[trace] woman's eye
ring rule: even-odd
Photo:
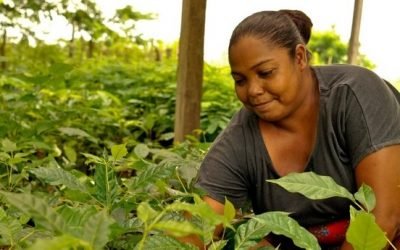
[[[235,85],[239,85],[240,86],[244,84],[244,79],[234,79]]]
[[[269,71],[261,71],[258,75],[260,76],[258,77],[265,78],[271,75],[272,74],[272,70],[267,70]]]

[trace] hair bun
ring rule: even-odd
[[[310,18],[303,12],[299,10],[295,10],[283,9],[278,11],[288,16],[291,19],[298,29],[303,39],[306,44],[308,43],[311,35],[311,29],[313,25],[313,24]]]

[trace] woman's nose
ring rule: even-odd
[[[260,81],[254,80],[250,80],[248,86],[248,95],[251,96],[256,96],[260,95],[264,93],[264,90],[262,85]]]

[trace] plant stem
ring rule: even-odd
[[[397,250],[396,246],[394,246],[392,242],[388,239],[386,235],[384,236],[387,241],[391,247],[395,250]]]
[[[145,240],[147,237],[149,231],[147,225],[146,221],[144,224],[145,224],[145,230],[144,228],[143,236],[140,242],[139,241],[139,245],[138,250],[143,250]]]
[[[147,226],[147,222],[144,222],[145,227],[144,229],[143,236],[139,244],[138,250],[143,250],[145,239],[146,239],[148,235],[155,223],[157,223],[164,215],[166,211],[164,210],[162,211],[161,211],[159,215],[155,218],[149,226]]]
[[[187,188],[186,190],[185,186],[182,181],[179,175],[178,170],[178,166],[177,168],[176,166],[175,171],[177,178],[179,181],[181,185],[182,186],[185,193],[188,193]]]

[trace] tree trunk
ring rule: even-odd
[[[206,5],[206,0],[198,0],[194,1],[188,0],[183,0],[182,5],[181,31],[180,35],[179,48],[177,84],[175,120],[175,128],[174,126],[175,135],[174,142],[180,142],[184,141],[186,135],[193,134],[194,130],[199,129],[200,125],[200,115],[203,74],[204,39]]]
[[[72,24],[72,31],[71,38],[69,46],[69,52],[68,54],[69,58],[73,58],[74,54],[74,48],[75,32],[75,26],[74,22],[70,23]]]
[[[89,58],[93,58],[94,49],[95,45],[93,39],[90,39],[88,43],[88,48],[87,57]]]
[[[2,57],[1,64],[1,66],[0,66],[3,71],[5,71],[7,64],[5,60],[6,55],[6,51],[7,35],[7,31],[5,27],[4,29],[2,38],[2,42],[0,46],[0,57]]]
[[[353,15],[352,28],[351,35],[349,43],[348,52],[348,63],[351,64],[357,64],[358,62],[357,58],[358,60],[359,46],[360,46],[359,41],[360,28],[362,12],[363,0],[355,0],[354,7]]]

